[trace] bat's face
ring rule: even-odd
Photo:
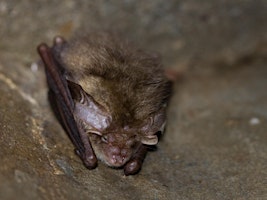
[[[138,128],[136,127],[131,128],[128,126],[119,129],[117,128],[114,130],[103,134],[99,133],[95,133],[89,134],[89,137],[93,148],[98,159],[102,160],[104,162],[109,166],[114,167],[120,167],[125,165],[129,161],[139,148],[141,144],[150,145],[157,145],[158,141],[157,131],[155,131],[155,127],[151,129],[153,125],[149,123]],[[164,127],[164,122],[161,127],[158,131],[161,131]],[[151,122],[152,118],[147,121]]]
[[[94,128],[92,128],[92,124],[85,125],[85,127],[89,127],[88,131],[89,133],[89,139],[97,158],[105,163],[111,167],[121,167],[125,165],[135,154],[140,146],[144,144],[147,145],[156,145],[158,142],[157,129],[150,123],[153,121],[151,117],[147,122],[150,122],[142,126],[136,126],[131,128],[128,126],[124,126],[123,128],[119,128],[111,122],[111,127],[115,127],[110,129],[109,127],[105,128],[108,130],[97,130]],[[164,122],[163,125],[161,120],[161,128],[158,128],[158,132],[162,130],[164,126]],[[110,125],[109,122],[104,124]],[[98,127],[103,127],[102,125]]]
[[[163,130],[165,122],[164,108],[157,113],[149,117],[141,123],[134,123],[135,125],[128,125],[122,126],[113,121],[112,115],[100,104],[93,99],[93,97],[83,91],[80,86],[75,85],[79,88],[79,93],[80,97],[78,97],[79,101],[75,103],[75,107],[74,114],[77,121],[81,122],[83,127],[89,135],[89,139],[97,158],[112,167],[120,167],[125,165],[133,156],[142,144],[149,145],[156,145],[158,142],[158,137],[156,133]],[[77,99],[77,92],[76,97],[73,91],[73,96]],[[74,86],[72,82],[72,90]]]
[[[141,145],[140,141],[138,141],[137,136],[128,132],[127,133],[114,132],[110,132],[112,133],[108,133],[101,136],[96,134],[89,134],[89,136],[92,146],[97,157],[97,158],[101,160],[109,166],[112,167],[120,167],[125,165],[136,151],[139,146],[140,145]]]

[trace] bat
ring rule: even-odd
[[[54,38],[52,47],[49,47],[46,43],[42,43],[36,48],[44,64],[49,91],[48,96],[53,109],[70,138],[75,148],[76,152],[88,169],[94,169],[97,165],[98,159],[113,168],[123,169],[125,175],[133,175],[139,172],[142,166],[146,154],[150,147],[158,144],[158,134],[164,130],[166,119],[166,108],[171,94],[172,82],[166,77],[161,63],[159,57],[134,47],[127,42],[124,42],[113,34],[101,32],[97,33],[86,34],[67,41],[62,37],[58,36]]]

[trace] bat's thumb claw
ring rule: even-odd
[[[91,158],[89,157],[88,157],[84,159],[83,160],[84,164],[88,169],[92,169],[96,168],[97,164],[97,160],[95,156]]]
[[[97,160],[96,156],[92,155],[93,156],[87,156],[83,153],[81,152],[77,149],[75,149],[75,153],[80,157],[86,167],[86,168],[91,169],[92,169],[96,168],[97,164]]]
[[[131,175],[133,175],[139,172],[141,168],[142,164],[142,163],[137,160],[133,160],[133,161],[128,162],[124,168],[124,173],[126,176]]]

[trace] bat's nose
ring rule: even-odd
[[[114,146],[110,148],[110,152],[109,152],[110,154],[109,159],[110,157],[109,161],[111,165],[115,167],[119,167],[125,164],[126,154],[127,156],[127,151],[126,149],[122,149],[116,146]]]
[[[112,155],[112,157],[110,161],[112,165],[112,166],[117,167],[118,167],[122,166],[125,162],[125,156],[117,155]]]

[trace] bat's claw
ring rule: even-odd
[[[136,159],[132,160],[131,160],[125,165],[124,169],[124,173],[127,177],[129,175],[133,175],[137,173],[141,170],[142,162],[140,160]]]
[[[93,159],[88,158],[84,159],[83,162],[86,167],[86,168],[91,169],[93,169],[97,167],[97,161],[96,157],[92,158]]]
[[[53,44],[55,46],[60,46],[65,43],[66,43],[66,41],[63,37],[59,36],[55,36],[57,37],[54,37]]]
[[[96,168],[97,164],[97,159],[95,155],[86,155],[85,153],[81,153],[78,149],[75,149],[76,154],[80,157],[86,167],[86,168],[91,169],[92,169]]]

